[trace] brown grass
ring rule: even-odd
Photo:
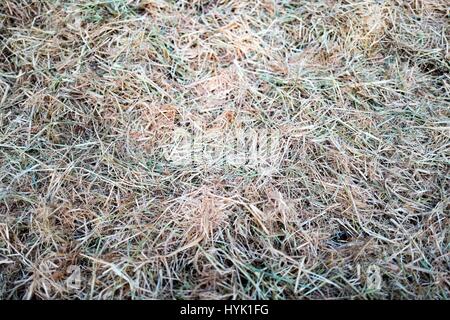
[[[450,114],[448,2],[443,0],[385,1],[324,0],[320,1],[224,0],[207,1],[121,0],[1,0],[0,5],[0,298],[7,299],[301,299],[347,298],[368,299],[448,299],[450,295],[449,217]],[[211,164],[179,167],[163,159],[175,128],[182,126],[221,132],[230,126],[282,130],[284,139],[281,161],[264,174],[249,167],[237,168]],[[66,285],[74,265],[81,271],[79,288]]]

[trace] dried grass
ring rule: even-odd
[[[0,297],[4,299],[142,299],[286,299],[311,298],[448,299],[450,294],[449,241],[449,116],[450,111],[448,2],[443,0],[317,1],[261,1],[65,0],[1,0],[0,5]],[[220,130],[233,124],[282,130],[286,138],[282,162],[269,174],[210,165],[179,168],[163,161],[161,156],[176,126],[194,125],[202,130]],[[66,286],[73,265],[81,268],[81,285],[74,289]],[[371,285],[379,275],[379,287]]]

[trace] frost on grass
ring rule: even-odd
[[[390,1],[262,1],[65,0],[1,0],[0,5],[0,297],[4,299],[99,298],[229,299],[368,298],[449,298],[449,242],[449,100],[448,3],[443,0]],[[174,135],[181,130],[202,133],[204,138],[189,153],[198,155],[211,145],[228,148],[228,142],[216,138],[231,130],[278,131],[281,138],[274,157],[266,157],[264,171],[254,167],[251,157],[244,162],[194,161],[180,166],[164,156],[174,148]]]

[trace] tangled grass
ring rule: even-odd
[[[0,5],[0,299],[326,299],[330,298],[381,299],[448,299],[450,292],[449,219],[450,109],[448,1],[442,0],[323,0],[319,1],[255,0],[169,1],[159,0],[1,0]],[[249,167],[220,166],[213,163],[179,167],[161,157],[177,127],[193,127],[205,132],[233,127],[280,130],[284,136],[281,161],[264,174]],[[66,285],[74,266],[78,268],[80,281],[76,287]]]

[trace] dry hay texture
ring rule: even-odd
[[[314,1],[261,1],[67,0],[1,0],[0,13],[0,299],[311,299],[344,298],[367,299],[448,299],[450,294],[449,265],[449,50],[448,2],[444,0]],[[161,157],[176,126],[194,126],[205,131],[240,126],[281,130],[285,137],[280,160],[266,173],[247,167],[220,166],[210,163],[179,167]],[[74,286],[67,285],[74,267],[79,267],[81,281]]]

